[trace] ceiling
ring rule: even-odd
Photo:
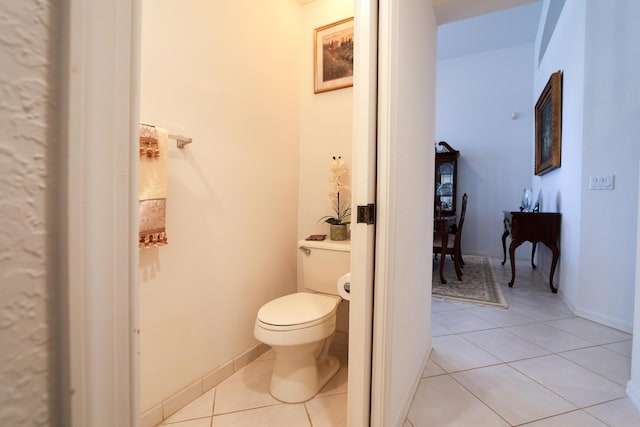
[[[510,0],[509,4],[519,4],[510,8],[439,25],[438,30],[438,59],[446,59],[484,51],[499,49],[534,42],[538,28],[542,6],[542,1],[533,1]],[[486,4],[499,2],[504,4],[505,0],[488,0],[481,2],[474,0],[434,0],[434,9],[437,1],[450,5],[455,2],[459,7],[464,2],[471,1],[475,4]],[[453,13],[450,9],[447,17],[452,17]],[[457,16],[463,16],[459,12]],[[465,14],[470,13],[467,9]]]
[[[539,0],[431,0],[438,24],[444,24],[494,12],[534,2],[539,2]]]

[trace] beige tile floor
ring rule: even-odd
[[[447,301],[432,301],[433,350],[411,405],[405,427],[490,426],[575,427],[605,426],[622,427],[640,426],[640,413],[625,396],[625,387],[630,374],[631,350],[631,335],[573,316],[559,296],[552,294],[542,276],[525,262],[518,262],[515,288],[505,286],[511,276],[508,264],[503,267],[494,259],[494,271],[509,305],[509,309],[486,307]]]
[[[346,346],[333,345],[332,352],[340,359],[341,367],[337,374],[329,381],[315,398],[300,404],[285,404],[272,397],[269,392],[269,382],[274,360],[273,351],[269,351],[164,421],[160,426],[185,427],[240,427],[249,426],[272,427],[317,427],[346,426],[347,396],[348,356]]]
[[[487,307],[457,302],[434,301],[432,305],[433,351],[416,392],[404,427],[471,427],[510,426],[553,427],[640,426],[640,413],[625,396],[625,386],[630,373],[631,335],[573,316],[559,297],[551,293],[541,275],[524,262],[519,265],[514,288],[502,287],[510,309]],[[229,426],[294,427],[346,427],[347,349],[336,348],[336,354],[341,358],[342,368],[314,399],[301,404],[282,404],[268,393],[269,376],[273,362],[273,352],[268,352],[166,420],[162,425],[177,427],[225,427]],[[511,274],[508,268],[494,259],[494,271],[500,283],[506,283]]]

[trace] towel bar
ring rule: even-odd
[[[192,138],[185,137],[180,135],[169,134],[168,137],[172,139],[175,139],[177,143],[177,147],[181,149],[186,145],[192,143]]]

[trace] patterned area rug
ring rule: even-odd
[[[432,277],[432,296],[436,299],[441,298],[473,303],[477,304],[498,306],[508,308],[500,286],[497,282],[494,276],[490,258],[478,256],[462,255],[465,265],[462,271],[462,281],[458,281],[454,269],[453,262],[448,255],[445,262],[444,275],[448,283],[444,285],[440,283],[439,266],[439,257],[435,265]]]

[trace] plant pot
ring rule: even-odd
[[[336,225],[330,224],[330,239],[333,240],[338,241],[347,240],[347,226],[346,224],[342,224]]]

